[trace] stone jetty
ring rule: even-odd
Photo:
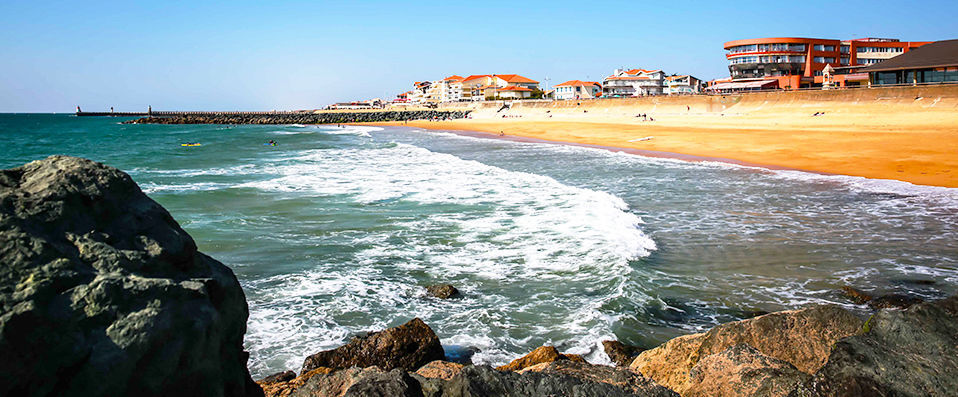
[[[422,120],[444,120],[465,118],[471,112],[467,110],[417,110],[413,111],[377,111],[355,112],[283,113],[187,113],[165,115],[154,115],[124,122],[128,124],[333,124],[379,122]]]

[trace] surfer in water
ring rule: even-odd
[[[272,146],[276,146],[278,144],[273,140],[269,140],[268,145]]]

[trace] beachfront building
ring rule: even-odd
[[[722,91],[777,88],[786,89],[821,87],[825,82],[824,69],[829,64],[836,73],[832,76],[834,84],[842,86],[867,84],[867,75],[859,73],[849,73],[856,67],[871,65],[908,52],[929,42],[902,42],[896,39],[880,38],[871,38],[844,40],[788,37],[784,38],[762,38],[731,41],[724,44],[732,82],[714,86],[707,89]]]
[[[597,82],[575,80],[571,80],[554,86],[554,99],[561,100],[591,99],[601,97],[603,88],[601,84]]]
[[[490,75],[472,75],[467,77],[462,80],[462,96],[463,100],[478,101],[496,99],[523,99],[532,98],[539,90],[539,82],[520,75],[512,74],[494,74]]]
[[[870,83],[876,85],[907,84],[915,85],[924,84],[958,83],[958,39],[934,42],[913,50],[898,57],[863,68],[859,72],[868,74]]]
[[[608,76],[602,83],[603,95],[609,97],[624,97],[654,95],[662,95],[666,86],[665,79],[665,74],[660,70],[630,69],[632,70],[615,69],[612,75]]]
[[[701,80],[689,75],[673,75],[665,78],[666,87],[663,92],[668,95],[696,94],[700,93],[702,89],[703,83]]]
[[[431,101],[436,103],[449,102],[456,102],[462,100],[462,85],[463,77],[455,75],[443,79],[430,82],[426,95]]]
[[[408,102],[412,104],[423,104],[433,103],[437,102],[433,100],[434,90],[431,89],[432,85],[432,81],[413,82],[414,89],[409,93],[407,95]]]

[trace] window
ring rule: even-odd
[[[840,48],[842,54],[846,54],[850,53],[850,46],[848,45],[842,45]]]
[[[849,58],[845,57],[842,57],[840,60],[841,65],[846,66],[850,64],[850,62]]]
[[[835,58],[833,57],[814,57],[813,60],[814,63],[835,63]]]

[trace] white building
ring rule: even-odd
[[[670,95],[693,94],[701,93],[703,85],[702,81],[690,75],[675,75],[673,76],[669,76],[665,78],[666,82],[664,93]]]
[[[660,70],[654,70],[634,69],[628,70],[616,69],[612,75],[607,77],[602,84],[604,95],[610,97],[623,97],[653,95],[660,95],[664,93],[666,85],[664,72]]]
[[[603,89],[602,85],[598,82],[594,82],[575,80],[571,80],[554,86],[554,98],[558,100],[591,99],[601,96]]]

